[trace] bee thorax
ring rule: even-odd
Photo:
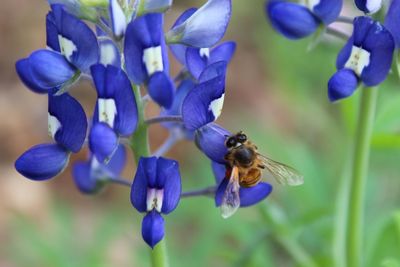
[[[238,148],[234,153],[234,157],[236,162],[241,166],[244,167],[252,165],[252,164],[256,157],[256,155],[255,151],[247,147],[241,146],[243,147]]]

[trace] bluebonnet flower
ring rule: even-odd
[[[96,27],[96,32],[98,39],[100,57],[99,59],[99,63],[105,65],[103,66],[112,65],[121,68],[121,56],[118,48],[114,41],[108,37],[106,33],[105,33],[98,27]]]
[[[329,0],[307,1],[305,5],[279,0],[268,1],[266,5],[266,11],[269,18],[274,29],[284,36],[289,39],[299,39],[308,36],[316,31],[321,24],[326,26],[335,21],[339,15],[343,4],[342,0]]]
[[[98,97],[93,120],[94,122],[89,135],[89,145],[92,152],[99,162],[108,161],[117,148],[120,136],[130,136],[135,130],[137,126],[138,114],[135,98],[130,82],[128,78],[123,70],[114,66],[110,65],[106,67],[100,64],[96,64],[91,67],[92,74]]]
[[[265,182],[261,182],[256,185],[252,187],[240,187],[239,191],[240,203],[240,207],[246,207],[254,205],[265,199],[272,191],[272,185]],[[212,164],[212,168],[216,182],[218,186],[215,197],[215,203],[217,207],[221,206],[223,196],[229,181],[229,172],[227,173],[227,169],[226,165],[217,163],[213,161]]]
[[[79,161],[74,163],[73,170],[72,174],[76,185],[79,190],[83,193],[88,194],[92,194],[98,192],[106,183],[115,179],[119,178],[124,167],[126,162],[126,150],[123,145],[119,145],[117,149],[107,164],[101,163],[92,155],[90,156],[89,160],[85,161]]]
[[[163,15],[158,13],[151,13],[138,18],[129,23],[126,34],[124,47],[126,62],[126,70],[129,77],[136,85],[146,83],[150,97],[161,106],[168,108],[172,105],[174,90],[174,86],[169,76],[169,65],[163,31]]]
[[[35,92],[46,93],[47,90],[57,88],[64,91],[66,87],[78,79],[82,72],[88,72],[91,65],[97,63],[99,59],[99,54],[96,36],[86,24],[66,12],[61,5],[52,5],[52,11],[49,12],[46,18],[47,45],[49,49],[42,49],[34,52],[27,58],[19,60],[16,64],[17,72],[24,83]]]
[[[336,65],[338,70],[331,78],[328,83],[328,96],[331,101],[335,101],[352,95],[360,82],[367,86],[375,86],[384,81],[390,69],[395,45],[393,37],[389,31],[378,22],[368,17],[358,17],[354,19],[354,25],[353,34],[338,55]]]
[[[153,248],[164,236],[164,219],[161,214],[168,214],[176,208],[179,202],[181,193],[181,179],[179,169],[179,165],[176,161],[160,157],[161,158],[152,157],[146,158],[142,157],[139,162],[131,190],[131,203],[138,211],[146,214],[142,222],[142,234],[143,238],[149,246]]]
[[[175,25],[170,31],[166,33],[166,39],[169,44],[173,44],[177,43],[201,48],[210,47],[214,46],[224,35],[228,25],[231,15],[231,0],[209,0],[201,7],[193,12],[193,9],[180,18],[179,23],[175,23]],[[186,16],[190,13],[190,16]]]
[[[86,116],[80,104],[72,97],[67,93],[59,96],[55,96],[49,93],[48,124],[49,135],[55,140],[56,144],[42,144],[34,146],[19,157],[16,161],[15,166],[18,172],[30,179],[35,180],[44,180],[52,178],[62,172],[67,165],[69,157],[71,152],[75,153],[80,150],[85,140],[87,127],[87,123]]]
[[[380,9],[382,5],[382,0],[355,0],[355,3],[358,9],[359,9],[365,13],[367,14],[371,14],[375,13],[380,10]]]

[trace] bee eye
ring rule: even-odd
[[[237,141],[241,143],[243,143],[247,141],[247,136],[244,134],[239,134],[237,137]]]
[[[230,137],[226,142],[226,146],[229,148],[234,147],[236,144],[237,143],[235,138],[234,137]]]

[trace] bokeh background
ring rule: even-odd
[[[229,220],[222,219],[212,199],[204,197],[183,200],[176,211],[166,217],[166,236],[171,266],[311,266],[341,266],[344,234],[340,234],[346,207],[346,192],[353,131],[356,120],[358,94],[338,104],[330,104],[327,99],[326,82],[335,70],[335,58],[344,41],[325,36],[316,48],[310,49],[312,38],[296,42],[287,40],[272,31],[264,12],[265,0],[240,1],[233,0],[233,16],[225,39],[237,41],[237,51],[228,71],[225,105],[219,123],[233,132],[243,130],[258,146],[261,152],[272,158],[295,167],[305,176],[305,185],[294,188],[284,187],[274,184],[274,190],[270,197],[260,205],[240,210]],[[26,89],[15,74],[15,61],[30,54],[33,50],[45,47],[45,16],[48,10],[45,0],[11,0],[2,2],[0,13],[0,267],[31,266],[61,267],[78,266],[150,266],[148,248],[141,238],[141,215],[130,205],[128,188],[111,185],[96,196],[84,196],[76,190],[69,169],[54,179],[44,182],[35,182],[24,178],[14,170],[14,160],[28,148],[36,144],[51,141],[47,134],[47,98]],[[400,154],[400,97],[398,71],[394,69],[389,78],[380,88],[378,111],[372,146],[371,169],[367,185],[365,231],[365,266],[400,266],[400,179],[398,170]],[[214,181],[209,160],[197,150],[194,144],[183,140],[167,155],[180,161],[184,191],[212,185]],[[72,91],[84,104],[87,114],[91,114],[96,94],[87,82]],[[175,0],[174,8],[167,13],[166,27],[170,27],[179,14],[188,7],[201,5],[204,1]],[[168,135],[158,126],[151,127],[152,150],[157,148]],[[131,158],[123,176],[132,179],[135,167]],[[358,15],[349,1],[344,11],[349,16]],[[86,157],[86,150],[72,157],[72,162]],[[333,25],[344,33],[352,29],[343,24]],[[148,111],[149,116],[157,115],[157,109],[153,106]],[[180,67],[174,63],[172,72],[176,74]]]

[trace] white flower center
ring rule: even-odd
[[[125,14],[117,0],[112,0],[110,1],[112,16],[112,20],[113,32],[115,36],[119,38],[120,37],[125,34],[126,27],[126,23],[127,25]]]
[[[210,54],[210,49],[208,48],[200,48],[199,53],[201,57],[204,57],[209,58]]]
[[[52,116],[49,112],[48,114],[48,134],[54,139],[56,132],[61,128],[61,124],[59,120],[54,116]]]
[[[158,189],[148,188],[147,191],[147,202],[146,200],[147,211],[152,211],[150,210],[156,209],[156,211],[161,212],[163,200],[163,197],[164,189]]]
[[[105,66],[110,64],[110,65],[114,63],[116,59],[117,55],[117,54],[113,45],[109,42],[104,42],[100,44],[100,55],[101,55],[100,59],[100,63],[104,65]]]
[[[366,2],[366,6],[369,12],[369,14],[375,13],[376,12],[380,9],[382,4],[382,0],[367,0]]]
[[[217,119],[220,115],[221,114],[224,101],[224,95],[223,93],[221,97],[216,99],[211,102],[209,106],[209,110],[213,113],[215,119]]]
[[[98,111],[99,121],[102,122],[107,123],[113,129],[115,117],[117,113],[116,105],[114,99],[105,99],[99,98],[98,101]]]
[[[351,54],[345,65],[345,67],[351,69],[359,76],[360,76],[364,68],[368,66],[370,62],[370,53],[367,51],[363,49],[353,45],[352,48]]]
[[[146,67],[148,75],[150,76],[154,73],[158,71],[163,71],[164,67],[163,64],[162,55],[162,51],[161,46],[156,46],[158,47],[151,47],[144,49],[143,54],[143,61]]]
[[[66,57],[68,61],[71,61],[71,59],[73,52],[77,51],[77,48],[74,43],[70,40],[66,38],[61,35],[58,35],[59,45],[60,45],[61,53]]]

